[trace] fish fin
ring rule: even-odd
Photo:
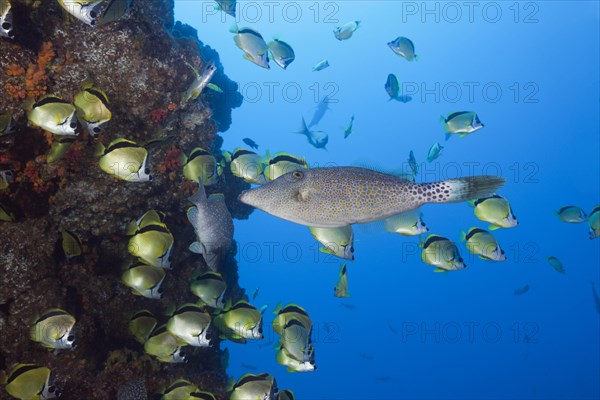
[[[223,151],[222,153],[223,159],[224,159],[226,163],[231,163],[232,155],[229,151]]]
[[[248,53],[244,53],[243,56],[243,58],[247,60],[252,62],[254,61],[253,57],[249,54]]]
[[[446,270],[441,268],[437,268],[432,272],[439,273],[445,273],[449,271]]]
[[[462,242],[466,242],[467,239],[466,238],[467,234],[463,229],[460,233],[460,239]]]
[[[194,242],[189,246],[189,250],[194,253],[197,254],[204,254],[204,248],[200,242]]]
[[[320,247],[319,250],[322,253],[330,255],[334,255],[335,253],[330,249],[326,247]]]
[[[309,198],[309,194],[308,190],[304,189],[298,189],[296,195],[296,199],[301,202],[307,202]]]
[[[467,200],[468,205],[472,207],[476,206],[475,205],[475,201],[476,203],[477,199],[472,199],[468,201]]]
[[[451,137],[452,135],[450,133],[446,133],[445,136],[445,140],[448,141]]]
[[[500,229],[500,227],[494,224],[490,224],[488,227],[488,229],[492,231]]]
[[[167,306],[165,310],[164,311],[164,316],[165,316],[169,317],[173,315],[176,310],[177,306],[176,308],[175,304],[174,304]]]
[[[418,247],[422,249],[424,248],[425,241],[424,243],[423,237],[421,234],[419,237],[419,243]]]
[[[234,23],[229,29],[229,32],[237,34],[239,32],[239,28],[237,24],[238,23]]]
[[[278,315],[281,311],[282,309],[282,305],[280,301],[276,306],[273,312],[273,314],[274,314]]]
[[[268,307],[268,304],[266,304],[262,306],[259,311],[260,311],[261,315],[265,315],[264,314]]]
[[[499,188],[503,186],[507,179],[497,176],[484,175],[480,176],[471,176],[449,179],[439,182],[450,191],[449,196],[441,199],[426,195],[425,203],[450,203],[467,201],[476,198],[480,198],[488,196],[496,192]],[[429,184],[416,184],[417,187],[427,188]]]
[[[187,163],[188,159],[188,157],[182,150],[181,153],[179,160],[181,166],[183,166]]]
[[[419,61],[420,56],[419,58],[419,56],[415,54],[414,57],[414,61]]]
[[[270,160],[271,160],[271,156],[270,151],[269,149],[266,149],[264,157],[261,160],[262,163],[266,165],[268,165]]]
[[[94,155],[95,157],[99,157],[103,156],[106,149],[106,148],[100,141],[96,146],[95,150],[94,151]]]
[[[465,134],[459,134],[458,137],[461,138],[465,138],[463,137],[467,136],[466,132]]]
[[[440,116],[440,119],[439,120],[441,124],[445,124],[447,121],[445,117],[444,116]]]
[[[197,207],[193,206],[189,208],[188,207],[187,214],[188,221],[192,222],[192,221],[196,220],[198,215],[198,211]]]
[[[137,221],[136,220],[132,220],[128,226],[126,233],[127,236],[134,236],[138,229]]]
[[[200,75],[198,71],[194,66],[189,63],[186,62],[186,65],[191,69],[194,74],[197,79]]]
[[[219,93],[223,93],[223,91],[220,87],[213,83],[209,83],[207,84],[207,88],[208,88]]]

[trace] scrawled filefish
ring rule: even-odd
[[[475,176],[451,179],[433,183],[414,183],[396,176],[358,167],[329,167],[290,172],[262,186],[244,192],[238,197],[241,202],[255,207],[280,218],[304,225],[316,227],[337,227],[381,220],[399,213],[411,210],[427,203],[450,203],[459,202],[492,194],[504,184],[505,179],[495,176]]]

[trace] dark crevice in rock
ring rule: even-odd
[[[0,313],[1,313],[6,317],[10,317],[10,306],[14,301],[14,299],[13,298],[9,298],[5,303],[0,303]]]

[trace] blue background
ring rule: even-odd
[[[285,151],[306,157],[311,165],[369,164],[384,170],[398,170],[413,149],[421,168],[417,181],[432,181],[470,174],[502,174],[508,181],[500,193],[509,199],[521,226],[495,232],[510,261],[494,264],[474,257],[460,244],[468,269],[440,275],[421,262],[418,239],[383,233],[376,227],[356,228],[356,260],[348,265],[350,299],[339,300],[332,295],[341,261],[323,256],[306,228],[257,211],[246,221],[235,221],[241,284],[250,293],[261,288],[254,305],[268,304],[266,327],[273,317],[271,311],[278,302],[296,302],[307,310],[315,324],[316,373],[290,373],[276,363],[274,345],[278,337],[267,329],[267,340],[245,345],[226,343],[231,353],[228,373],[236,378],[247,372],[268,372],[275,375],[280,388],[291,388],[299,399],[496,398],[600,398],[600,328],[589,281],[599,287],[600,239],[588,240],[587,225],[562,224],[552,212],[564,205],[579,205],[589,212],[599,201],[599,98],[599,10],[597,2],[476,2],[471,15],[464,3],[377,1],[303,2],[238,2],[238,26],[256,28],[268,42],[275,35],[295,48],[296,60],[284,71],[273,62],[269,71],[244,60],[228,31],[235,18],[213,11],[214,2],[176,1],[176,18],[197,28],[200,40],[218,50],[227,75],[238,82],[246,101],[234,112],[232,128],[222,134],[228,151],[243,145],[242,138],[249,137],[271,152]],[[431,231],[459,242],[459,232],[472,226],[487,227],[466,204],[423,206],[424,218]],[[329,133],[328,151],[312,148],[303,136],[295,135],[302,115],[309,121],[317,103],[327,93],[334,102],[317,128]],[[445,142],[439,116],[462,110],[476,111],[486,127],[475,134]],[[420,60],[411,63],[393,54],[386,44],[400,35],[413,39]],[[389,73],[394,73],[414,99],[409,103],[389,102],[383,86]],[[335,27],[352,20],[361,20],[361,26],[350,40],[340,42],[331,34]],[[432,164],[424,164],[428,148],[437,141],[446,147],[441,157]],[[562,260],[567,274],[558,274],[544,260],[550,254]],[[353,113],[356,117],[353,134],[344,141],[343,130]],[[311,67],[326,57],[332,67],[313,73]],[[531,289],[517,297],[512,291],[528,283]]]

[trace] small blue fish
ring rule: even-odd
[[[434,145],[432,145],[428,152],[427,159],[427,161],[431,163],[431,162],[440,157],[444,148],[443,146],[436,142]]]
[[[253,149],[257,150],[259,146],[255,141],[249,138],[244,138],[242,141]]]
[[[324,60],[319,61],[312,69],[313,72],[320,71],[330,66],[327,59],[322,59]]]

